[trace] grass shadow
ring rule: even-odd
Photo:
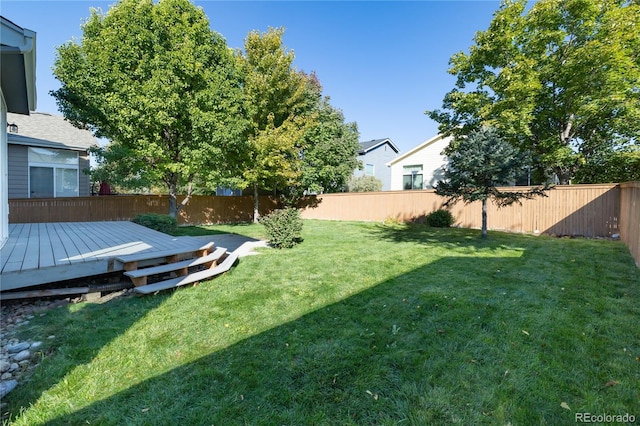
[[[382,223],[376,225],[372,232],[373,237],[397,243],[438,244],[452,249],[465,248],[479,250],[488,250],[495,251],[504,248],[525,248],[520,244],[514,245],[514,239],[507,233],[496,231],[489,232],[488,238],[482,239],[480,230],[461,228],[434,228],[422,223],[396,223],[386,224]]]
[[[46,322],[41,321],[36,325],[30,324],[22,326],[17,332],[17,336],[30,340],[35,335],[47,337],[35,355],[41,358],[55,358],[55,367],[47,370],[47,375],[42,375],[40,369],[36,369],[26,383],[21,383],[5,398],[9,405],[9,412],[16,413],[19,407],[27,407],[39,399],[43,393],[63,380],[68,373],[81,365],[90,363],[104,347],[127,330],[142,317],[162,304],[166,299],[166,294],[153,298],[119,297],[100,304],[92,303],[70,304],[42,312],[41,316],[46,317]],[[97,323],[101,324],[99,328],[87,330],[87,324]]]
[[[611,283],[593,284],[586,289],[566,275],[554,283],[523,275],[521,267],[526,260],[523,256],[507,258],[446,257],[388,280],[358,294],[257,334],[248,333],[245,339],[131,386],[127,389],[51,419],[47,424],[309,424],[507,424],[562,424],[574,422],[573,412],[560,407],[566,401],[574,411],[623,413],[636,411],[639,394],[633,372],[638,362],[621,347],[640,349],[640,331],[633,323],[640,311],[633,301],[640,297],[640,290],[626,284],[624,295],[611,296]],[[202,306],[202,315],[210,319],[212,328],[225,319],[216,315],[218,307],[215,302]],[[586,292],[598,302],[591,305],[580,302]],[[259,309],[264,300],[257,299],[245,309]],[[612,378],[618,379],[620,385],[603,387]]]

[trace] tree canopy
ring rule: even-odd
[[[346,123],[343,113],[331,105],[329,98],[325,97],[318,104],[316,110],[318,123],[305,134],[304,149],[302,160],[302,174],[299,187],[312,192],[323,193],[340,192],[344,190],[350,177],[359,166],[358,153],[360,149],[359,134],[356,123]]]
[[[546,188],[535,187],[522,191],[511,189],[501,191],[497,187],[512,185],[520,174],[524,173],[529,161],[527,154],[502,139],[497,130],[488,128],[482,128],[473,132],[467,137],[460,137],[452,149],[448,150],[448,163],[445,167],[443,179],[436,184],[436,194],[447,197],[445,204],[449,205],[454,202],[461,199],[466,203],[482,201],[482,236],[487,237],[487,200],[491,200],[499,207],[509,206],[523,198],[529,199],[539,195],[543,195]]]
[[[187,0],[121,0],[104,13],[94,9],[84,25],[82,40],[69,42],[57,49],[54,73],[62,88],[52,92],[64,116],[74,124],[92,129],[97,136],[111,139],[111,146],[101,153],[111,164],[111,176],[125,183],[142,179],[147,183],[165,184],[170,196],[170,214],[175,216],[178,209],[176,198],[179,187],[187,187],[187,201],[195,179],[206,179],[199,174],[215,173],[223,167],[228,153],[237,150],[245,127],[240,79],[235,67],[233,55],[220,35],[212,31],[205,13]]]
[[[498,128],[510,143],[529,152],[540,173],[548,176],[554,172],[562,183],[567,183],[582,165],[588,163],[592,157],[637,144],[640,139],[640,7],[637,2],[621,0],[540,0],[526,11],[526,0],[505,0],[496,13],[488,29],[477,33],[469,52],[452,55],[449,72],[458,78],[455,88],[444,96],[442,109],[426,112],[430,117],[440,123],[439,130],[443,134],[466,135],[485,126]]]
[[[241,164],[239,186],[253,188],[254,196],[254,221],[258,221],[258,189],[281,189],[298,184],[302,172],[301,160],[304,148],[304,136],[309,129],[317,125],[317,115],[314,110],[321,96],[321,88],[316,78],[296,69],[293,64],[294,52],[285,48],[282,39],[284,28],[271,28],[266,32],[251,31],[245,40],[244,52],[237,52],[237,59],[243,78],[244,101],[249,121],[248,130],[246,134],[245,160]]]

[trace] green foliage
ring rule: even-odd
[[[529,162],[527,155],[512,146],[501,138],[495,129],[483,128],[462,139],[456,141],[455,146],[448,150],[449,163],[445,169],[444,180],[438,182],[436,186],[436,194],[447,197],[446,205],[461,199],[466,203],[481,201],[483,205],[482,212],[482,236],[486,236],[487,231],[486,214],[486,202],[490,199],[499,207],[507,206],[516,202],[523,198],[530,199],[537,195],[544,195],[545,188],[532,188],[526,191],[509,190],[501,191],[496,187],[511,185]]]
[[[349,181],[347,186],[348,192],[376,192],[382,190],[383,182],[373,176],[364,175],[356,177],[352,176]]]
[[[298,208],[290,208],[278,209],[260,219],[260,223],[264,225],[269,241],[270,246],[281,249],[293,247],[301,241],[301,235],[303,224]]]
[[[440,124],[440,132],[446,134],[467,135],[485,125],[498,128],[509,142],[531,152],[540,172],[556,174],[562,183],[568,183],[580,165],[598,151],[611,151],[630,141],[637,144],[640,138],[640,55],[640,3],[612,0],[540,0],[526,10],[526,0],[507,0],[501,4],[487,30],[478,32],[469,53],[457,53],[451,57],[449,72],[457,77],[456,87],[445,96],[441,110],[427,111],[428,115]]]
[[[634,181],[640,181],[640,146],[617,151],[601,153],[596,154],[590,157],[577,171],[575,178],[572,182],[579,183],[614,183]]]
[[[146,214],[140,214],[135,217],[132,221],[137,224],[141,225],[154,230],[168,234],[173,234],[177,227],[177,222],[176,218],[169,215],[158,214],[152,213]]]
[[[331,105],[328,98],[324,98],[318,105],[317,109],[318,119],[318,124],[310,129],[305,136],[304,150],[302,162],[302,173],[300,187],[317,193],[343,192],[349,178],[359,166],[358,153],[360,148],[359,141],[359,134],[356,123],[345,123],[343,113]]]
[[[426,221],[429,227],[447,228],[452,226],[455,220],[452,214],[448,210],[444,209],[441,209],[430,212],[426,217]]]
[[[180,207],[175,204],[178,187],[192,188],[194,180],[212,180],[228,167],[238,150],[245,127],[240,76],[235,68],[235,61],[223,38],[210,29],[209,22],[202,10],[187,0],[121,0],[104,13],[94,9],[84,25],[81,41],[71,41],[58,48],[53,73],[62,86],[52,93],[65,117],[75,125],[92,129],[97,135],[111,140],[110,146],[101,152],[104,171],[111,183],[123,185],[166,185],[171,198],[170,213],[175,216]]]
[[[298,185],[302,170],[302,160],[304,145],[304,136],[308,130],[317,125],[317,116],[314,109],[320,98],[321,88],[315,77],[296,70],[293,66],[294,54],[283,46],[282,41],[283,29],[270,28],[266,33],[261,34],[257,31],[250,32],[245,40],[245,53],[238,52],[236,59],[239,67],[242,71],[245,108],[249,118],[249,128],[246,138],[246,145],[238,172],[242,179],[238,185],[243,188],[253,187],[255,200],[254,213],[254,221],[258,220],[258,190],[284,188]]]

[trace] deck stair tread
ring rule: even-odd
[[[141,294],[151,294],[156,292],[189,284],[204,280],[229,271],[238,259],[239,256],[237,252],[231,252],[221,263],[213,268],[171,279],[151,284],[135,287],[134,291]]]
[[[124,272],[124,275],[134,278],[164,273],[200,265],[211,262],[215,262],[225,255],[228,249],[219,246],[214,252],[205,256],[167,264]]]
[[[191,253],[199,251],[211,250],[214,246],[214,242],[211,242],[202,246],[195,246],[191,248],[170,249],[168,250],[145,253],[139,253],[121,256],[118,256],[114,259],[122,263],[127,263],[158,259],[171,256]]]

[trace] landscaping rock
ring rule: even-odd
[[[17,381],[15,380],[6,380],[8,381],[4,381],[0,382],[0,399],[7,395],[10,392],[17,386]]]
[[[31,356],[31,354],[29,350],[24,350],[13,356],[13,359],[17,362],[28,360]]]
[[[18,353],[30,347],[30,343],[26,342],[21,342],[19,343],[7,346],[7,352],[11,354],[16,353]]]
[[[4,373],[4,372],[8,371],[11,365],[9,362],[2,360],[4,361],[0,361],[0,373]]]

